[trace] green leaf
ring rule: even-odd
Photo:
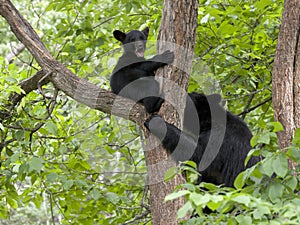
[[[259,148],[257,149],[251,149],[248,153],[244,163],[245,166],[245,168],[252,156],[259,156],[261,151]]]
[[[255,135],[251,138],[250,143],[251,147],[255,147],[258,143],[259,137],[259,135]]]
[[[284,186],[282,184],[275,182],[277,183],[272,183],[269,188],[268,195],[271,201],[274,202],[278,202],[282,201],[279,199],[281,198],[283,194]]]
[[[286,181],[286,186],[287,186],[293,191],[295,190],[298,184],[298,179],[294,176],[293,175],[289,177]]]
[[[274,159],[275,158],[267,158],[267,159],[263,161],[262,166],[264,174],[265,174],[270,177],[273,175],[274,171],[273,167]]]
[[[209,202],[207,203],[207,207],[210,209],[214,211],[220,207],[223,203],[224,196],[219,195],[215,196],[217,195],[212,195]]]
[[[126,12],[129,13],[130,13],[130,12],[132,8],[132,4],[131,3],[127,3],[125,6]]]
[[[258,143],[269,144],[270,142],[270,134],[268,133],[264,133],[260,134],[258,139]]]
[[[187,213],[193,209],[191,204],[190,202],[186,202],[178,211],[177,214],[177,218],[182,218],[187,215]]]
[[[287,153],[290,158],[297,162],[298,161],[300,160],[300,150],[299,148],[294,146],[290,146],[290,147]]]
[[[263,11],[265,8],[271,5],[272,5],[273,1],[271,0],[259,0],[261,1],[256,1],[256,3],[254,4],[256,8]]]
[[[239,224],[246,225],[250,225],[254,224],[252,222],[252,218],[249,216],[240,214],[240,215],[237,216],[236,219],[237,220]]]
[[[300,146],[300,128],[297,128],[295,131],[294,137],[292,141],[292,143],[298,146]]]
[[[46,178],[48,182],[55,182],[58,178],[58,174],[56,173],[49,173],[51,174],[47,174]]]
[[[190,194],[191,192],[187,190],[179,190],[178,192],[174,192],[170,194],[165,197],[165,201],[168,201],[176,199],[182,196],[184,196]]]
[[[24,175],[28,172],[29,168],[29,165],[26,163],[22,163],[24,164],[21,164],[18,171],[19,175]]]
[[[190,194],[189,199],[191,201],[197,206],[205,204],[203,205],[206,205],[210,200],[210,195],[205,193],[201,194],[193,192],[193,193]]]
[[[14,153],[10,148],[6,148],[6,150],[5,151],[8,156],[12,156]]]
[[[31,171],[35,171],[40,172],[43,166],[44,162],[44,160],[40,158],[34,157],[28,162],[29,166],[29,170]]]
[[[74,182],[73,180],[68,180],[64,182],[63,181],[63,186],[64,190],[68,190],[73,186]]]
[[[241,204],[244,204],[245,206],[249,206],[249,205],[251,201],[251,197],[246,195],[239,195],[233,198],[232,199],[232,200]]]
[[[259,205],[258,204],[257,209],[254,210],[253,215],[254,219],[260,219],[265,215],[271,214],[271,212],[269,208],[270,207],[265,206],[261,206]]]
[[[4,219],[7,219],[8,213],[8,209],[3,207],[2,209],[1,207],[0,213],[0,217]]]
[[[167,170],[164,177],[164,180],[167,181],[171,180],[177,173],[178,171],[176,166],[174,167],[172,167]]]
[[[238,189],[241,189],[245,184],[246,176],[245,172],[241,172],[236,178],[234,182],[234,187]]]
[[[105,192],[105,196],[108,201],[114,204],[117,204],[118,203],[120,199],[119,195],[116,194],[112,192],[107,192],[106,194]]]
[[[93,188],[91,192],[91,195],[94,200],[98,200],[100,197],[100,193],[98,189],[97,188]]]
[[[42,201],[40,196],[35,196],[35,197],[30,200],[35,204],[35,205],[39,210],[41,207]]]
[[[49,121],[45,124],[45,128],[49,131],[48,132],[55,135],[58,133],[58,129],[56,124],[54,122],[50,121]]]
[[[19,141],[23,140],[25,133],[23,130],[18,130],[15,134],[15,138]]]
[[[75,180],[76,184],[77,185],[81,188],[87,187],[88,186],[86,180],[78,179]]]
[[[210,191],[215,191],[219,189],[220,188],[216,185],[215,184],[202,182],[200,185],[206,189]]]
[[[18,204],[16,200],[12,198],[8,197],[7,199],[6,197],[7,202],[12,208],[17,209],[18,208]]]
[[[194,192],[198,189],[197,188],[194,184],[188,183],[183,183],[185,184],[181,184],[180,187],[181,188],[186,189],[192,192]]]
[[[16,92],[18,94],[22,94],[20,93],[25,94],[26,94],[23,89],[19,86],[10,86],[9,90],[12,92]]]
[[[193,161],[185,161],[184,164],[189,166],[195,169],[197,169],[197,164]]]
[[[273,127],[273,132],[277,132],[285,130],[284,129],[281,123],[279,122],[270,122],[270,123]]]
[[[86,161],[80,161],[80,167],[81,165],[84,169],[85,170],[90,170],[91,168],[90,164]]]
[[[285,155],[283,154],[279,154],[273,162],[273,168],[276,174],[280,177],[285,177],[286,173],[287,175],[288,169],[288,161]]]

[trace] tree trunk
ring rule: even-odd
[[[300,26],[300,1],[296,0],[286,0],[285,2],[283,15],[278,40],[274,62],[272,76],[272,95],[275,120],[281,122],[284,128],[284,131],[278,133],[279,146],[283,149],[289,146],[294,135],[295,128],[300,127],[300,51],[300,44],[299,40]],[[291,169],[295,167],[291,161],[289,165]]]
[[[175,125],[180,127],[185,101],[178,101],[183,100],[188,86],[189,76],[192,63],[196,33],[197,22],[198,2],[197,0],[188,1],[182,0],[175,1],[171,0],[165,0],[164,4],[163,15],[158,40],[158,52],[162,52],[166,50],[173,50],[175,54],[175,59],[172,66],[165,67],[156,72],[156,76],[163,77],[163,90],[165,97],[165,102],[162,107],[159,114],[167,121]],[[150,200],[152,216],[152,225],[169,225],[178,224],[177,219],[177,212],[184,204],[183,198],[170,202],[164,202],[165,197],[175,189],[175,187],[184,182],[184,178],[180,175],[168,182],[164,182],[164,175],[167,169],[176,165],[176,164],[154,137],[150,136],[147,140],[148,150],[145,154],[148,173],[148,181],[150,192]],[[150,146],[155,146],[152,150]]]

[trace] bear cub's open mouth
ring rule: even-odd
[[[138,49],[137,48],[135,52],[137,56],[138,57],[144,57],[144,48],[139,48]]]

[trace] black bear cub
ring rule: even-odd
[[[259,161],[259,157],[252,156],[245,168],[244,162],[251,147],[250,140],[252,136],[251,132],[245,123],[238,117],[227,111],[219,104],[221,100],[221,96],[217,94],[207,95],[195,93],[188,94],[184,115],[183,131],[172,125],[166,122],[159,115],[154,115],[145,122],[145,126],[149,129],[151,133],[158,137],[165,149],[171,153],[173,158],[177,161],[191,160],[197,163],[198,169],[201,174],[198,182],[202,181],[217,184],[221,184],[232,187],[235,179],[240,172],[253,165]],[[197,130],[197,123],[199,123],[199,129]]]
[[[165,51],[164,53],[157,55],[152,58],[147,60],[144,58],[144,54],[149,31],[149,27],[141,31],[135,30],[126,33],[116,30],[113,33],[114,37],[122,43],[124,49],[124,53],[119,59],[117,64],[113,71],[110,81],[111,88],[114,93],[142,103],[145,107],[147,112],[151,113],[156,112],[160,109],[160,107],[163,102],[163,97],[160,93],[159,83],[154,78],[155,72],[158,68],[173,62],[174,58],[174,54],[169,51]]]

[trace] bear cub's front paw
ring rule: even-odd
[[[167,64],[171,64],[174,60],[174,53],[169,50],[168,50],[164,52],[159,56],[161,56],[162,62],[166,63]]]
[[[152,133],[156,135],[161,134],[159,133],[164,133],[165,130],[166,132],[166,125],[164,120],[163,119],[163,118],[156,114],[154,114],[144,122],[145,127]]]
[[[144,125],[150,132],[150,121],[152,124],[151,120],[154,118],[162,118],[160,116],[156,114],[152,114],[144,123]]]

